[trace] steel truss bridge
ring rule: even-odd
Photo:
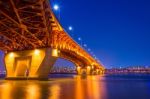
[[[5,78],[27,78],[25,77],[34,78],[46,78],[53,64],[54,64],[58,57],[66,59],[71,61],[77,66],[77,70],[80,75],[82,73],[82,69],[88,74],[92,74],[92,71],[96,71],[101,72],[104,70],[104,67],[85,50],[66,33],[55,16],[50,5],[50,2],[47,0],[0,0],[0,50],[4,51],[5,53],[5,58],[4,60],[7,73],[7,77]],[[37,56],[34,55],[36,54]]]

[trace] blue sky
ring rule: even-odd
[[[63,27],[67,30],[68,26],[72,26],[73,27],[73,31],[68,33],[73,36],[73,38],[77,41],[77,38],[80,37],[82,38],[82,42],[87,44],[88,48],[90,48],[93,53],[99,58],[104,65],[104,66],[108,68],[111,67],[115,67],[137,65],[150,65],[150,10],[150,1],[148,0],[51,0],[51,5],[57,4],[60,5],[60,17],[61,15],[60,21]],[[0,56],[0,59],[2,59],[2,56]],[[54,12],[56,13],[57,16],[58,12]],[[80,44],[81,42],[78,41]]]
[[[53,0],[51,5],[56,4],[60,5],[61,13],[60,11],[61,19],[61,23],[66,30],[69,25],[72,25],[74,29],[70,34],[73,34],[73,38],[78,39],[76,38],[80,37],[84,40],[82,41],[88,45],[88,46],[102,62],[106,67],[115,67],[137,65],[150,65],[150,43],[149,45],[150,39],[150,6],[150,1],[148,0],[85,0]],[[58,12],[54,12],[57,14],[58,16]]]

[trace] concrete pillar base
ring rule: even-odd
[[[91,75],[91,68],[92,67],[88,66],[85,68],[77,67],[77,74],[80,75]]]
[[[51,69],[53,65],[57,59],[58,55],[58,53],[57,49],[46,48],[44,49],[27,50],[23,51],[10,52],[5,55],[5,59],[6,75],[6,79],[14,80],[21,79],[25,80],[26,79],[48,79],[48,74],[49,74]]]

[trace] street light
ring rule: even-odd
[[[88,49],[88,51],[91,51],[91,49]]]
[[[78,40],[81,41],[81,38],[79,36]]]
[[[60,22],[60,8],[58,4],[55,4],[53,7],[53,8],[56,12],[57,10],[59,14],[58,18]]]
[[[69,26],[68,28],[71,32],[73,30],[72,26]]]
[[[81,48],[82,46],[82,40],[79,36],[78,40],[81,41]]]
[[[87,44],[82,45],[85,47],[87,47]]]
[[[94,55],[93,53],[93,57],[97,57]]]
[[[70,34],[73,38],[74,36],[73,31],[73,27],[71,26],[69,26],[68,29],[70,32]]]
[[[58,11],[59,9],[59,7],[56,3],[53,8],[54,8],[54,10]]]

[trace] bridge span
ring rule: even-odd
[[[49,0],[0,0],[0,49],[5,52],[5,55],[4,60],[7,74],[6,77],[8,79],[20,79],[24,78],[33,79],[40,79],[47,78],[52,66],[59,57],[69,60],[75,64],[76,65],[78,74],[82,74],[84,72],[87,74],[102,73],[104,70],[104,68],[101,63],[100,63],[96,60],[76,42],[64,31],[63,27],[62,27],[52,11]]]

